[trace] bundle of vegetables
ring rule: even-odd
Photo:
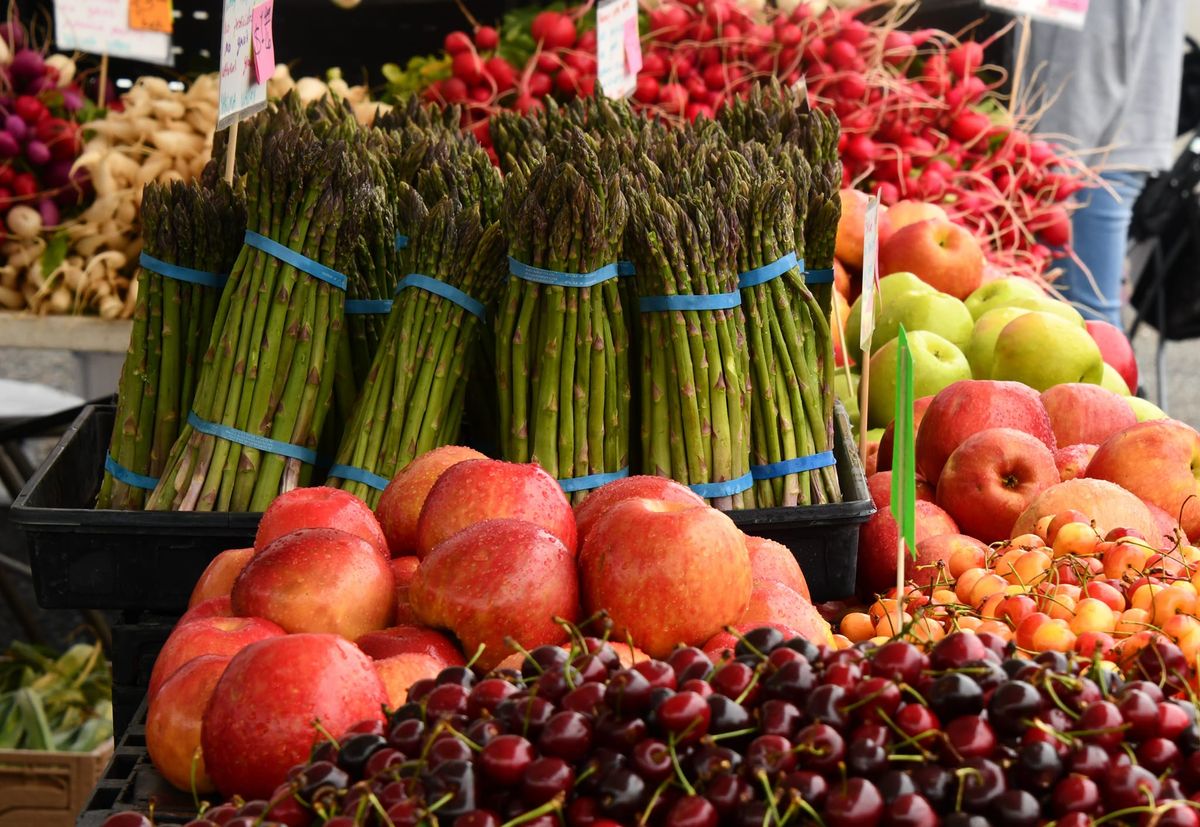
[[[229,185],[217,178],[215,169],[210,169],[207,183],[149,184],[142,199],[143,260],[138,275],[137,301],[131,338],[119,385],[116,419],[97,508],[140,509],[162,471],[193,399],[201,361],[209,343],[224,280],[238,256],[246,223],[245,207]]]
[[[247,140],[263,144],[251,152],[262,160],[245,171],[249,231],[221,300],[212,338],[201,368],[194,405],[147,508],[161,510],[261,510],[278,494],[302,484],[310,477],[324,420],[330,407],[339,341],[343,326],[346,279],[357,277],[352,266],[370,180],[357,155],[342,141],[321,142],[306,121],[260,133],[248,129]]]
[[[76,644],[58,657],[43,648],[15,641],[0,658],[0,749],[89,752],[98,748],[113,737],[111,690],[111,675],[100,644]]]
[[[340,70],[335,68],[328,70],[325,79],[308,76],[294,79],[287,64],[277,64],[274,73],[268,81],[268,97],[274,99],[282,98],[294,90],[303,104],[319,101],[328,97],[343,100],[352,108],[356,121],[365,126],[370,125],[379,113],[385,113],[392,108],[390,104],[371,100],[369,89],[364,85],[350,86],[343,77]]]
[[[600,143],[575,127],[549,141],[544,160],[528,172],[516,169],[506,178],[503,218],[512,274],[506,285],[495,324],[495,371],[499,396],[501,453],[510,462],[538,462],[571,493],[583,492],[628,469],[630,419],[629,332],[617,282],[617,268],[627,216],[627,205],[620,183],[618,154],[610,143]]]

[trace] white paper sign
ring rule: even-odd
[[[256,4],[255,0],[224,0],[223,9],[220,62],[218,131],[266,107],[267,86],[255,82],[254,71],[251,58],[252,46],[253,11]]]
[[[865,352],[870,352],[875,324],[877,287],[878,283],[877,265],[878,259],[878,217],[879,197],[875,194],[869,198],[865,213],[862,279],[860,338],[859,348]]]
[[[631,70],[631,64],[640,65],[640,43],[636,55],[627,54],[626,42],[631,20],[636,31],[638,6],[636,0],[603,0],[597,6],[597,79],[605,95],[611,98],[622,98],[631,94],[636,88],[636,70]]]
[[[172,65],[171,35],[159,32],[135,30],[128,28],[129,14],[129,0],[55,0],[54,5],[56,46],[62,51],[79,51],[163,65]]]
[[[1083,29],[1090,0],[984,0],[984,6],[1016,16],[1028,16],[1033,19],[1077,30]]]

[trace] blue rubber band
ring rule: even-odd
[[[247,229],[244,238],[246,244],[262,251],[318,279],[326,282],[339,289],[345,290],[348,282],[347,276],[290,248],[254,231]]]
[[[819,284],[832,283],[834,280],[834,270],[831,268],[822,268],[824,269],[809,270],[805,272],[805,284]]]
[[[778,277],[795,267],[804,268],[803,260],[799,259],[793,251],[770,263],[754,269],[741,273],[738,278],[738,289],[744,289],[762,284]]]
[[[408,274],[399,283],[396,288],[396,294],[407,287],[414,287],[439,296],[453,302],[481,320],[485,320],[486,310],[483,303],[451,285],[431,277],[421,274]]]
[[[140,255],[139,263],[142,268],[174,280],[182,281],[208,287],[222,288],[228,280],[228,275],[192,269],[160,260],[143,251]]]
[[[351,315],[365,315],[378,314],[385,315],[390,312],[393,302],[389,300],[353,299],[347,299],[345,302],[345,313]]]
[[[111,455],[106,454],[104,466],[105,470],[121,483],[137,488],[150,491],[154,490],[158,484],[158,479],[134,472],[118,463]]]
[[[616,480],[628,477],[630,470],[626,467],[618,471],[599,473],[573,478],[559,479],[558,483],[565,493],[573,493],[579,491],[595,489]]]
[[[620,277],[631,277],[636,275],[636,270],[632,261],[617,261],[618,275]]]
[[[737,478],[722,482],[692,484],[688,486],[693,492],[706,499],[731,496],[749,489],[753,484],[753,477],[750,472]]]
[[[619,275],[619,264],[615,262],[601,267],[589,273],[569,273],[549,270],[520,262],[508,256],[510,274],[527,281],[550,285],[581,288],[595,286]]]
[[[401,250],[406,249],[409,245],[409,236],[397,233],[395,240],[395,250]]]
[[[319,460],[317,452],[311,449],[243,431],[239,429],[201,419],[194,411],[190,411],[186,422],[197,431],[264,452],[275,454],[298,460],[309,465],[317,465]]]
[[[385,490],[390,481],[378,475],[356,466],[341,464],[334,464],[328,471],[327,476],[334,477],[364,484],[374,489],[381,491]]]
[[[761,480],[772,479],[798,473],[815,470],[837,464],[833,451],[824,451],[816,454],[784,460],[763,465],[752,466],[751,473],[755,480]]]
[[[643,297],[639,299],[639,311],[643,313],[669,311],[710,311],[736,308],[741,305],[741,293],[736,291],[729,293],[698,295],[689,294]]]

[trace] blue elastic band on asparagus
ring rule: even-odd
[[[390,312],[393,302],[389,300],[353,299],[347,299],[345,302],[345,313],[351,315],[363,315],[378,314],[385,315]]]
[[[378,475],[356,466],[341,464],[334,464],[328,471],[327,476],[334,477],[364,484],[377,490],[384,491],[390,481]]]
[[[752,474],[748,473],[740,477],[724,482],[690,484],[688,487],[696,494],[707,499],[731,496],[749,489],[753,484]]]
[[[402,234],[397,234],[395,241],[395,250],[401,250],[406,249],[409,245],[409,237]]]
[[[422,274],[408,274],[399,283],[396,288],[396,294],[408,287],[421,289],[444,298],[456,304],[481,320],[485,320],[486,312],[485,306],[481,302],[462,291],[444,282]]]
[[[824,269],[809,270],[804,273],[806,284],[817,284],[832,283],[834,279],[834,270],[831,268],[822,268]]]
[[[228,280],[228,274],[221,274],[189,268],[163,261],[142,251],[139,258],[139,263],[142,268],[171,279],[196,284],[207,287],[222,288]]]
[[[345,290],[347,286],[347,276],[290,248],[254,231],[247,229],[243,241],[248,245],[264,252],[314,277],[326,282],[339,289]]]
[[[150,491],[154,490],[158,484],[158,479],[134,472],[120,464],[111,455],[106,454],[104,466],[105,470],[121,483],[137,488]]]
[[[729,293],[699,295],[687,294],[643,297],[639,299],[639,311],[643,313],[670,311],[707,311],[731,309],[741,305],[741,293],[736,291]]]
[[[798,259],[795,252],[790,252],[775,261],[757,268],[741,273],[738,278],[738,289],[744,289],[762,284],[778,277],[795,267],[804,268],[804,263],[802,259]]]
[[[232,442],[264,452],[284,456],[311,465],[318,465],[319,459],[317,451],[297,445],[283,442],[259,435],[249,433],[233,427],[207,421],[199,417],[194,411],[190,411],[187,418],[188,424],[201,433],[225,439]]]
[[[832,450],[819,453],[751,467],[751,474],[755,480],[761,480],[772,479],[798,473],[815,470],[837,464]]]
[[[618,272],[618,276],[623,277],[631,277],[636,275],[636,270],[632,261],[617,261]]]
[[[550,285],[581,288],[595,286],[619,275],[619,264],[615,262],[601,267],[589,273],[569,273],[549,270],[520,262],[509,256],[509,273],[526,281]]]
[[[567,493],[594,489],[629,475],[629,469],[627,467],[615,472],[598,473],[574,478],[559,479],[558,482],[563,491]]]

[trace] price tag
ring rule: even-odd
[[[878,255],[878,215],[879,199],[876,195],[869,198],[865,214],[862,278],[860,338],[859,346],[866,353],[870,352],[875,324],[878,281],[877,269]]]
[[[637,0],[602,0],[597,6],[597,79],[605,95],[614,98],[622,98],[631,94],[636,87],[636,70],[632,69],[633,65],[641,66],[641,52],[637,29]],[[635,55],[631,49],[631,40],[637,43]]]
[[[266,83],[274,73],[275,63],[272,25],[273,11],[273,0],[265,0],[256,6],[253,11],[252,34],[252,47],[256,82],[260,84]]]
[[[220,64],[218,119],[217,129],[222,129],[266,107],[267,88],[265,84],[255,82],[255,74],[252,62],[252,43],[255,0],[224,0],[223,7]]]
[[[1027,16],[1033,19],[1062,26],[1071,29],[1079,30],[1083,28],[1089,6],[1089,0],[984,0],[984,6],[1016,16]]]
[[[80,51],[163,65],[172,65],[171,36],[159,30],[149,31],[138,30],[130,25],[134,13],[130,0],[54,0],[55,43],[60,51]],[[168,21],[170,12],[168,0]]]
[[[129,0],[129,27],[134,30],[159,32],[171,35],[173,28],[172,0]]]

